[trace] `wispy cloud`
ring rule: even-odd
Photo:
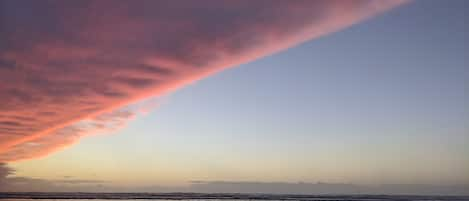
[[[26,177],[19,177],[13,176],[15,171],[4,163],[0,163],[0,192],[15,191],[34,192],[41,191],[62,191],[91,190],[97,186],[107,183],[106,181],[96,180],[91,180],[75,179],[71,178],[59,180],[51,180],[41,179]]]
[[[87,0],[74,2],[49,0],[45,1],[26,1],[4,0],[0,2],[1,23],[0,44],[0,160],[11,161],[42,156],[74,143],[82,136],[104,128],[109,129],[108,122],[117,121],[118,127],[131,115],[118,109],[148,96],[159,96],[216,72],[281,50],[302,42],[346,27],[403,3],[398,0],[355,0],[347,1],[323,0],[291,1],[285,0],[263,1],[236,1],[210,0],[185,2],[173,1],[149,1],[145,0],[129,1],[91,1]],[[115,110],[120,114],[103,123],[100,119]],[[88,119],[94,119],[88,125],[93,128],[89,129],[82,125]]]
[[[128,122],[136,116],[136,112],[126,109],[121,109],[112,112],[99,115],[91,119],[83,120],[81,121],[57,130],[46,135],[35,138],[26,142],[15,145],[5,152],[0,155],[0,161],[14,161],[23,160],[45,156],[48,154],[67,146],[75,143],[82,137],[92,135],[110,133],[125,126]]]

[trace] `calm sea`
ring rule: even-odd
[[[208,200],[213,201],[217,200],[224,201],[236,201],[259,200],[277,201],[281,200],[318,201],[469,201],[469,196],[431,196],[399,195],[281,195],[259,194],[212,194],[190,193],[0,193],[0,201],[85,201],[119,201],[130,200],[137,201],[174,200],[193,201]]]

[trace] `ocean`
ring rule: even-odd
[[[469,201],[469,196],[436,196],[414,195],[290,195],[256,194],[221,194],[185,193],[0,193],[0,201],[29,201],[33,200],[50,201],[112,201],[135,200],[139,201],[150,200],[178,200],[189,201],[208,200],[213,201],[217,200],[224,201],[237,201],[260,200],[276,201],[285,200],[291,201],[295,200],[302,201]]]

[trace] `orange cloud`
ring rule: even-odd
[[[73,130],[77,123],[115,110],[150,96],[159,96],[224,69],[238,65],[346,27],[403,3],[398,0],[352,0],[348,1],[332,0],[297,0],[249,1],[209,0],[188,2],[141,0],[134,1],[106,0],[86,1],[24,1],[6,0],[0,2],[1,23],[0,48],[0,160],[11,161],[44,155],[73,143],[87,131],[67,131],[75,134],[60,134],[67,130]],[[44,145],[34,148],[38,141]]]

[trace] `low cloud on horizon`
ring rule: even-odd
[[[107,183],[107,181],[95,180],[87,180],[70,178],[66,178],[59,180],[50,180],[34,178],[26,177],[20,177],[14,176],[15,170],[9,167],[4,163],[0,163],[0,192],[43,192],[47,191],[49,192],[53,191],[55,192],[78,191],[90,191],[95,188]]]
[[[226,68],[238,65],[344,28],[397,6],[406,1],[394,0],[372,1],[368,0],[334,1],[218,1],[206,0],[202,7],[200,2],[150,1],[143,0],[127,1],[32,1],[1,0],[0,7],[2,29],[0,38],[0,161],[9,162],[45,156],[77,142],[82,137],[100,130],[113,130],[122,126],[135,115],[135,111],[122,111],[122,107],[152,96],[159,96]]]
[[[10,168],[4,163],[0,163],[0,192],[153,192],[158,193],[181,192],[208,193],[245,193],[290,194],[382,194],[395,195],[399,194],[404,195],[469,195],[469,184],[463,185],[446,185],[406,184],[359,185],[355,184],[337,183],[324,183],[320,182],[316,183],[300,182],[296,183],[280,182],[231,181],[190,181],[187,186],[175,186],[171,187],[159,186],[132,186],[134,187],[116,185],[111,182],[98,180],[89,180],[77,179],[67,176],[59,180],[51,180],[14,176],[14,170]]]

